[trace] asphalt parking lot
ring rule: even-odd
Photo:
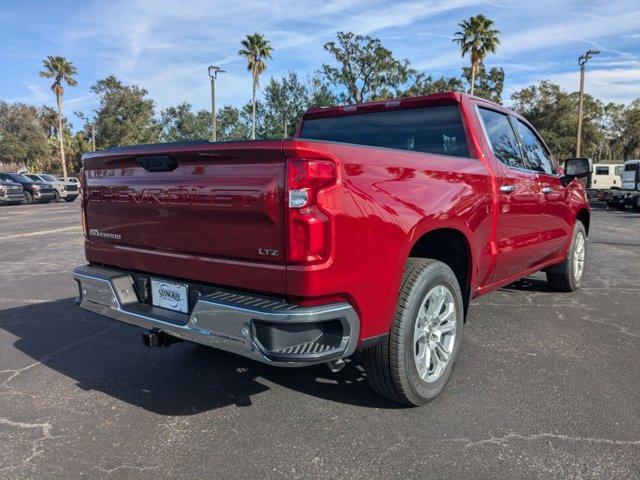
[[[0,478],[545,478],[640,478],[640,214],[597,209],[593,212],[585,286],[578,294],[552,294],[539,274],[474,301],[465,332],[462,355],[445,393],[423,409],[400,408],[370,392],[357,356],[337,375],[322,366],[299,369],[277,369],[184,342],[167,348],[146,349],[141,345],[140,330],[79,310],[74,303],[76,288],[70,272],[84,261],[79,202],[0,208]]]

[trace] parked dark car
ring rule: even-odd
[[[15,182],[8,180],[0,178],[0,204],[18,204],[23,202],[24,198],[23,189],[21,185]]]
[[[21,174],[15,173],[0,173],[0,179],[17,183],[23,186],[25,203],[30,204],[34,202],[43,203],[47,203],[53,200],[55,196],[54,191],[51,185],[41,182],[35,182],[29,178]]]

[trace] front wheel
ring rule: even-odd
[[[433,259],[411,258],[407,262],[391,331],[384,343],[368,349],[365,353],[367,377],[372,388],[381,395],[393,401],[413,406],[423,405],[441,393],[451,376],[461,342],[464,315],[462,295],[456,276],[446,264]]]
[[[554,290],[564,292],[573,292],[580,288],[582,281],[586,264],[587,245],[586,238],[587,240],[586,230],[582,222],[576,221],[574,228],[572,240],[566,259],[562,263],[547,270],[546,275],[549,286]]]
[[[60,195],[57,190],[54,190],[53,194],[54,194],[53,202],[59,202],[60,199]]]
[[[28,192],[24,192],[24,203],[27,204],[32,204],[33,202],[33,196]]]

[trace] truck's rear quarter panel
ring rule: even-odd
[[[298,140],[285,145],[286,156],[307,157],[322,154],[330,156],[339,164],[341,177],[335,200],[334,246],[331,260],[320,267],[287,267],[287,294],[305,298],[342,293],[355,305],[361,319],[361,338],[368,338],[388,332],[395,308],[403,268],[412,246],[425,233],[434,228],[453,228],[464,233],[470,244],[484,247],[472,249],[478,256],[472,260],[475,266],[472,278],[480,277],[489,270],[492,259],[489,244],[491,225],[491,177],[481,161],[475,159],[443,156],[325,142]]]

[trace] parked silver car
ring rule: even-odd
[[[79,188],[78,184],[74,182],[61,180],[53,175],[38,173],[25,173],[25,175],[35,181],[45,182],[51,185],[54,190],[54,201],[59,201],[61,198],[68,202],[73,202],[79,195]]]

